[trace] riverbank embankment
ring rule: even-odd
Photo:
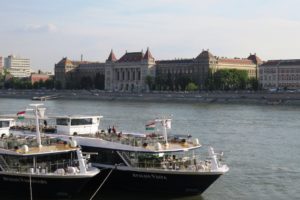
[[[195,92],[157,92],[139,93],[117,92],[106,92],[98,90],[0,90],[0,98],[13,98],[32,99],[38,97],[42,97],[56,98],[70,100],[108,100],[132,101],[177,102],[221,103],[229,103],[252,104],[259,104],[278,105],[282,104],[293,105],[300,105],[300,92],[292,91],[268,92],[270,91],[227,91]]]

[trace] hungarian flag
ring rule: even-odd
[[[147,131],[148,130],[155,130],[156,125],[155,122],[156,121],[151,121],[147,123],[145,127]]]
[[[21,111],[17,113],[17,116],[19,120],[23,120],[25,117],[24,118],[25,112],[26,111]]]

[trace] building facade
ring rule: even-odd
[[[217,71],[221,69],[228,69],[247,70],[249,78],[254,77],[258,77],[258,67],[262,62],[259,57],[254,54],[250,54],[249,58],[220,58],[214,55],[208,50],[203,50],[196,58],[188,59],[166,60],[157,61],[156,65],[157,75],[165,79],[169,76],[173,80],[179,76],[185,76],[189,78],[194,82],[198,84],[199,88],[201,89],[205,88],[205,83],[211,73],[215,73]]]
[[[27,58],[23,58],[12,55],[8,55],[10,56],[4,58],[4,69],[8,69],[6,70],[14,77],[20,78],[29,77],[31,73],[30,61],[31,60]]]
[[[84,61],[74,61],[70,60],[66,57],[65,57],[56,64],[55,65],[55,70],[54,68],[55,76],[55,81],[60,82],[62,87],[63,88],[67,88],[68,84],[73,84],[80,83],[81,79],[84,77],[89,77],[93,80],[97,74],[100,74],[104,76],[104,72],[105,64],[103,63]]]
[[[279,89],[299,89],[300,87],[300,59],[293,59],[291,60],[270,60],[264,63],[260,66],[260,84],[261,82],[263,88],[268,89],[274,88]]]
[[[118,60],[112,49],[105,63],[85,62],[72,61],[66,58],[64,58],[55,65],[55,80],[61,82],[63,88],[66,88],[67,82],[79,81],[84,77],[90,77],[94,80],[96,74],[100,74],[104,76],[104,80],[105,90],[112,91],[123,91],[136,92],[149,90],[147,80],[150,76],[151,80],[158,79],[165,80],[169,79],[174,82],[175,79],[179,77],[185,77],[197,84],[200,89],[204,89],[207,80],[211,74],[221,69],[231,69],[246,70],[249,77],[258,77],[258,67],[262,62],[255,54],[251,55],[247,58],[220,58],[214,55],[207,50],[203,50],[196,58],[186,59],[162,60],[156,61],[148,47],[146,52],[127,52]]]
[[[50,77],[48,74],[40,73],[32,73],[30,77],[30,80],[33,85],[35,82],[44,81],[48,80]]]
[[[144,91],[148,89],[147,87],[146,78],[148,76],[155,77],[155,60],[148,48],[145,54],[141,51],[142,52],[127,52],[119,59],[117,59],[112,50],[105,64],[105,90],[116,91]]]
[[[66,88],[68,80],[70,80],[73,78],[73,74],[75,71],[75,70],[79,65],[80,64],[84,62],[80,61],[73,61],[69,59],[66,57],[64,57],[56,64],[55,65],[54,71],[55,75],[55,81],[61,83],[62,88]]]
[[[3,72],[3,59],[1,55],[0,57],[0,74],[4,73]]]

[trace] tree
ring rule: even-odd
[[[187,86],[190,82],[192,82],[191,78],[185,75],[179,74],[180,75],[176,77],[175,80],[175,87],[179,90],[185,90]]]
[[[62,89],[62,85],[61,81],[56,80],[55,83],[55,89],[59,89],[58,90]]]
[[[249,82],[250,88],[254,90],[258,90],[259,88],[259,83],[257,79],[253,77],[249,79]]]
[[[191,82],[189,83],[188,83],[185,89],[187,91],[197,91],[198,89],[198,87],[195,83]]]
[[[44,86],[48,89],[53,89],[55,86],[54,80],[52,79],[48,79],[44,82]]]
[[[105,79],[104,74],[97,73],[94,80],[95,88],[100,90],[104,90],[105,84]]]
[[[163,90],[163,89],[165,85],[165,83],[163,77],[161,75],[157,75],[155,78],[154,85],[155,83],[155,89],[158,90]]]
[[[209,87],[212,87],[210,88],[226,90],[233,89],[245,89],[247,85],[248,79],[248,72],[244,70],[230,69],[221,69],[214,73],[210,80],[208,80],[209,85],[212,84],[214,85]]]
[[[155,87],[155,82],[152,76],[148,75],[147,74],[145,81],[145,82],[147,85],[149,89],[149,90],[153,90]]]
[[[88,76],[85,76],[81,78],[80,84],[82,89],[92,89],[94,87],[92,78]]]
[[[166,82],[165,83],[168,90],[172,90],[173,92],[174,88],[174,85],[173,78],[171,73],[168,73],[167,76]]]

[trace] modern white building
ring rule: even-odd
[[[4,68],[8,70],[13,77],[23,78],[24,77],[29,77],[31,73],[30,63],[30,59],[26,58],[23,58],[12,55],[8,55],[10,56],[4,58]]]
[[[300,87],[300,59],[293,59],[289,60],[270,60],[261,65],[259,71],[260,69],[260,84],[261,82],[263,88],[268,89],[274,88],[279,89],[283,88],[290,89],[299,89]]]

